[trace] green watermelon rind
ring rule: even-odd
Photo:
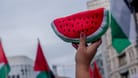
[[[97,31],[92,34],[88,36],[87,35],[86,42],[89,43],[95,41],[101,38],[101,37],[107,30],[109,26],[109,21],[108,23],[109,19],[109,11],[105,10],[104,11],[104,15],[103,20],[100,27],[97,29]],[[51,24],[52,28],[58,37],[59,36],[63,41],[68,42],[79,43],[79,39],[81,38],[69,38],[65,36],[59,32],[58,31],[56,28],[54,23],[52,22]]]

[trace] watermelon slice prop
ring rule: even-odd
[[[80,35],[81,32],[84,32],[86,35],[86,42],[89,43],[95,41],[100,38],[101,38],[102,35],[107,31],[108,27],[109,23],[108,25],[108,20],[109,14],[107,10],[103,8],[101,8],[94,10],[90,10],[81,12],[67,16],[59,18],[56,18],[51,24],[52,28],[58,37],[60,37],[63,41],[73,43],[71,42],[75,43],[79,43]]]

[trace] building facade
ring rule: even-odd
[[[87,2],[87,8],[90,9],[94,9],[98,8],[105,7],[108,9],[110,8],[109,4],[110,6],[109,0],[91,0]]]
[[[10,66],[11,70],[8,76],[8,78],[36,78],[34,76],[35,74],[33,70],[33,60],[25,56],[14,56],[12,57],[8,57],[8,59]]]
[[[127,48],[126,48],[122,54],[117,54],[117,53],[114,49],[111,44],[111,31],[109,28],[108,30],[104,36],[103,39],[104,37],[104,46],[105,46],[103,51],[102,53],[104,57],[104,64],[106,76],[106,78],[131,78],[138,74],[138,45],[133,45],[133,44]],[[110,9],[110,3],[109,1],[111,0],[91,0],[87,2],[87,5],[88,9],[94,9],[102,7],[104,7],[108,9]]]

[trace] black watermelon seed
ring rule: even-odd
[[[72,26],[73,27],[74,27],[73,23]]]
[[[94,19],[94,16],[91,17]]]
[[[93,27],[90,28],[93,29]]]
[[[88,29],[86,29],[86,32],[88,32]]]
[[[81,17],[78,18],[81,20]]]
[[[84,32],[84,29],[82,29],[82,32]]]
[[[70,29],[68,29],[68,32],[70,32]]]
[[[95,25],[97,25],[97,22],[95,22]]]
[[[88,21],[86,21],[86,24],[88,24]]]
[[[73,32],[75,32],[74,29]]]
[[[80,33],[80,31],[77,32]]]
[[[93,21],[90,23],[93,24]]]
[[[89,19],[89,15],[87,18]]]
[[[61,24],[60,27],[61,28],[62,28]]]
[[[77,18],[72,19],[75,21],[76,19]]]

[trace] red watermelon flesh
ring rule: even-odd
[[[100,8],[95,10],[90,10],[81,12],[74,14],[73,14],[69,16],[59,18],[55,19],[52,23],[52,27],[57,35],[62,39],[65,41],[70,42],[79,42],[80,33],[83,32],[86,34],[87,38],[87,42],[90,42],[96,40],[96,36],[98,40],[98,36],[100,38],[105,31],[106,31],[108,27],[106,17],[107,17],[107,13],[104,8]],[[99,35],[95,35],[94,33],[98,34]]]

